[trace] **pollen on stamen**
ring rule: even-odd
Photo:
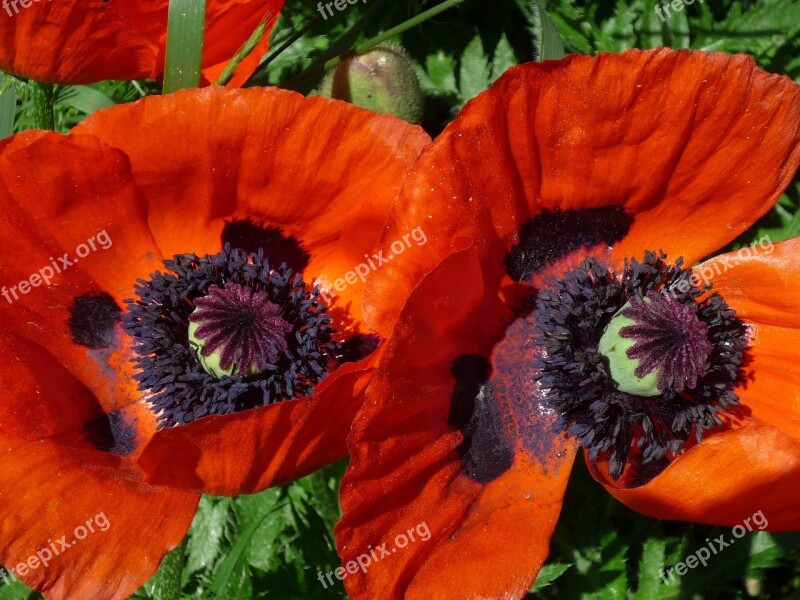
[[[285,264],[275,267],[266,260],[262,251],[251,254],[227,246],[219,254],[201,257],[191,254],[178,255],[165,262],[165,272],[156,272],[136,286],[137,299],[127,299],[128,310],[123,323],[124,330],[134,339],[136,378],[159,422],[160,427],[179,426],[210,415],[223,415],[308,396],[336,365],[341,343],[335,340],[331,317],[320,297],[319,289],[308,285]],[[203,363],[190,336],[190,328],[208,339],[202,340],[212,354],[218,352],[222,361],[228,364],[230,372],[212,374]]]
[[[559,414],[556,430],[569,434],[588,450],[590,459],[607,458],[611,478],[618,479],[630,462],[634,473],[648,470],[651,463],[667,464],[693,434],[700,440],[704,432],[722,425],[728,409],[739,402],[735,391],[744,381],[743,365],[749,345],[748,330],[718,294],[694,286],[681,258],[669,265],[664,254],[646,253],[643,261],[629,260],[619,273],[593,259],[586,259],[580,267],[567,273],[538,294],[536,312],[536,343],[542,347],[542,359],[536,361],[536,376],[546,403]],[[608,358],[601,352],[600,342],[611,321],[624,312],[634,321],[629,330],[619,329],[635,339],[628,358],[639,361],[638,375],[658,371],[659,388],[653,395],[627,392],[612,377]]]

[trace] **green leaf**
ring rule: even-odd
[[[509,68],[517,64],[516,58],[514,51],[505,34],[502,34],[495,50],[492,66],[491,82],[493,82],[498,78]]]
[[[654,535],[645,540],[639,562],[638,578],[639,582],[636,592],[632,597],[633,600],[655,600],[675,595],[675,589],[666,587],[660,575],[666,564],[666,541],[662,538]]]
[[[200,86],[203,43],[203,38],[205,26],[205,0],[170,0],[168,16],[168,30],[166,48],[166,58],[163,90],[165,94],[182,89]]]
[[[285,501],[276,505],[259,519],[252,522],[240,532],[233,547],[214,575],[213,584],[213,589],[218,597],[226,597],[226,590],[232,582],[235,586],[242,583],[238,580],[233,578],[234,572],[244,565],[243,556],[249,545],[253,536],[257,530],[267,518],[271,514],[287,504]]]
[[[195,517],[188,535],[187,546],[187,572],[193,573],[206,568],[215,563],[222,553],[225,529],[231,518],[230,506],[232,501],[228,498],[213,498],[205,496],[201,500]]]
[[[152,600],[179,600],[181,596],[183,573],[186,559],[185,552],[185,544],[183,543],[164,558],[157,572],[145,586],[145,590],[149,595]]]
[[[115,102],[104,93],[94,88],[83,85],[67,86],[59,90],[57,101],[62,103],[83,113],[89,115],[98,110],[115,105]]]
[[[573,565],[568,563],[551,563],[543,566],[539,572],[535,581],[535,582],[530,591],[532,592],[536,592],[551,584],[565,573]]]
[[[7,583],[0,577],[0,600],[32,600],[40,598],[42,597],[32,591],[20,581],[15,578],[12,580],[11,576],[7,576],[9,583]],[[3,575],[7,572],[3,571]]]
[[[534,0],[532,7],[534,46],[534,61],[539,61],[564,58],[566,53],[558,31],[550,17],[539,0]]]
[[[663,46],[666,44],[664,37],[665,22],[661,20],[656,11],[660,4],[660,0],[644,0],[640,32],[642,48],[647,49]]]
[[[799,0],[762,0],[751,4],[749,9],[744,11],[739,3],[733,3],[730,11],[724,21],[713,25],[714,35],[718,38],[712,42],[706,39],[700,49],[708,51],[743,52],[766,58],[773,56],[777,50],[800,33],[800,21],[797,17],[800,6]]]
[[[665,20],[665,40],[667,45],[674,48],[690,48],[689,22],[686,10],[676,11],[674,9],[668,12],[662,10]],[[662,9],[669,4],[662,4]]]
[[[625,0],[617,0],[614,11],[614,15],[609,19],[602,23],[598,37],[598,50],[604,51],[617,52],[633,47],[636,43],[636,37],[633,24],[639,12],[635,10],[633,6],[627,4]]]
[[[749,571],[773,567],[777,565],[780,559],[784,557],[785,551],[778,542],[774,534],[764,531],[755,531],[750,540],[750,552],[747,567]]]
[[[470,42],[465,49],[461,60],[460,75],[460,90],[463,101],[469,100],[488,88],[490,84],[492,72],[488,59],[485,54],[480,36],[475,36]]]
[[[440,50],[435,54],[429,55],[426,60],[425,69],[417,69],[420,76],[420,82],[425,92],[437,95],[449,97],[455,100],[459,97],[459,91],[456,80],[455,73],[456,67],[454,58]]]
[[[592,41],[594,34],[593,26],[588,22],[583,8],[563,1],[556,11],[548,13],[548,15],[558,31],[561,39],[565,46],[576,52],[587,54],[592,53],[593,49]]]

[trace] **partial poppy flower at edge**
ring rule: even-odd
[[[0,434],[3,444],[3,474],[0,480],[0,563],[12,570],[100,512],[111,526],[87,537],[43,565],[21,570],[17,577],[49,598],[125,598],[143,584],[186,533],[201,493],[249,494],[305,475],[346,455],[345,437],[372,372],[380,339],[364,326],[361,313],[362,281],[332,291],[331,286],[375,247],[404,174],[430,139],[419,128],[342,103],[273,89],[235,90],[209,88],[148,99],[96,113],[67,136],[36,131],[21,133],[0,144],[0,232],[8,242],[0,255],[0,317],[5,326],[0,338],[8,359],[1,380]]]
[[[81,84],[110,80],[128,80],[161,78],[164,68],[169,0],[55,0],[33,3],[24,8],[17,0],[9,0],[0,6],[0,70],[46,83]],[[267,25],[264,35],[254,49],[240,64],[228,85],[240,87],[255,70],[268,48],[270,34],[285,0],[208,0],[206,7],[206,24],[202,68],[203,81],[207,84],[215,82],[233,56],[246,42],[261,23]]]
[[[343,565],[369,557],[365,571],[349,568],[344,582],[352,599],[523,598],[546,558],[572,466],[580,447],[594,477],[622,502],[653,517],[734,526],[762,510],[771,530],[800,530],[797,481],[800,474],[800,375],[796,340],[800,326],[800,240],[757,245],[696,264],[727,246],[772,207],[800,165],[800,88],[787,78],[764,73],[747,57],[659,49],[593,57],[581,56],[513,68],[465,108],[415,165],[392,212],[384,240],[420,224],[430,236],[426,252],[369,278],[365,302],[366,322],[389,341],[350,436],[351,461],[340,490],[343,516],[335,531]],[[388,302],[394,294],[410,298],[401,308]]]

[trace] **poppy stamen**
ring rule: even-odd
[[[124,322],[125,331],[135,339],[137,379],[162,427],[184,424],[205,416],[226,414],[308,396],[336,365],[341,345],[334,337],[331,317],[321,301],[319,288],[308,285],[285,264],[275,268],[264,256],[263,251],[249,253],[226,246],[223,251],[213,256],[179,255],[165,262],[166,273],[156,272],[147,280],[140,280],[135,290],[138,298],[126,301],[129,307]]]
[[[726,409],[739,403],[735,390],[745,381],[742,366],[749,343],[746,327],[718,294],[711,292],[710,286],[699,289],[679,258],[672,266],[665,262],[666,255],[647,252],[643,261],[627,260],[622,272],[616,272],[594,259],[588,259],[537,295],[536,342],[542,347],[542,358],[536,361],[536,376],[544,401],[559,413],[556,429],[576,438],[588,450],[592,461],[602,455],[608,459],[610,477],[618,479],[630,461],[636,470],[655,461],[663,461],[681,450],[692,434],[701,439],[703,432],[722,425]]]

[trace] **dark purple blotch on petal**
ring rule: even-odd
[[[136,447],[136,427],[128,421],[120,411],[115,411],[91,421],[85,425],[83,433],[85,438],[97,449],[121,456],[126,456],[132,453]]]
[[[514,450],[504,434],[501,418],[494,404],[491,386],[487,383],[491,369],[488,361],[484,357],[477,355],[462,355],[455,360],[451,371],[456,380],[456,384],[451,400],[450,425],[463,432],[464,439],[458,451],[461,458],[463,472],[471,479],[479,483],[486,484],[498,478],[512,466],[514,459]]]
[[[374,352],[378,347],[381,341],[380,336],[373,334],[356,334],[346,340],[341,344],[339,354],[337,358],[339,364],[351,362],[358,362],[366,358]]]
[[[285,235],[280,228],[255,222],[251,218],[245,219],[234,219],[225,223],[221,235],[222,247],[229,243],[232,248],[241,250],[247,253],[257,253],[261,248],[265,257],[272,265],[279,266],[284,263],[295,273],[303,273],[310,261],[310,255],[303,247],[300,241],[293,237]]]
[[[507,272],[511,278],[517,281],[524,281],[545,267],[581,248],[589,248],[599,244],[611,245],[621,240],[628,232],[634,220],[621,207],[613,206],[596,208],[567,210],[562,212],[546,210],[524,223],[519,233],[519,243],[510,250],[504,259]]]
[[[117,335],[116,326],[121,320],[121,309],[110,295],[105,292],[101,293],[91,293],[75,298],[73,305],[70,310],[69,326],[74,343],[81,345],[94,350],[108,349],[115,345]]]

